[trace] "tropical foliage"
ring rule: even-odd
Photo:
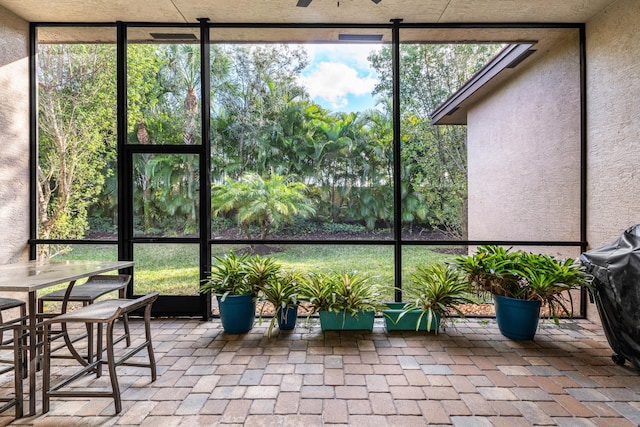
[[[115,135],[115,47],[92,45],[41,45],[39,49],[38,85],[39,103],[39,141],[37,179],[39,238],[83,238],[88,226],[92,207],[99,208],[99,200],[115,202],[114,188],[106,184],[114,173],[116,140]],[[49,256],[48,248],[41,247],[41,256]],[[101,205],[109,210],[113,207]]]
[[[473,255],[457,257],[454,262],[458,269],[466,274],[469,282],[477,291],[505,296],[512,298],[527,300],[538,300],[549,309],[549,316],[558,325],[560,316],[565,315],[569,317],[573,314],[573,297],[570,291],[576,289],[592,287],[590,276],[585,272],[582,264],[578,261],[570,258],[562,260],[547,254],[537,254],[490,245],[479,246]]]
[[[472,290],[465,276],[450,266],[439,263],[419,268],[412,274],[410,283],[404,290],[404,298],[406,302],[403,308],[403,312],[398,316],[398,320],[413,310],[421,311],[416,324],[417,331],[424,316],[426,318],[426,330],[432,330],[432,323],[440,321],[440,326],[444,329],[446,325],[446,320],[452,311],[462,318],[464,314],[457,305],[475,302],[469,297]]]
[[[373,283],[370,277],[356,272],[351,273],[339,272],[326,273],[310,272],[300,288],[300,299],[308,302],[311,309],[310,314],[325,311],[338,313],[342,312],[357,317],[358,312],[377,310],[381,307],[380,300],[381,291],[379,286]]]
[[[421,44],[402,44],[400,52],[401,146],[403,213],[403,226],[427,224],[447,232],[455,237],[464,237],[466,232],[467,162],[466,155],[466,127],[445,125],[432,126],[430,115],[440,104],[467,81],[497,50],[497,46],[485,44],[456,44],[442,45],[425,43]],[[368,57],[381,78],[373,93],[389,98],[393,92],[391,73],[392,46],[387,46]]]
[[[253,294],[257,297],[260,291],[270,283],[278,278],[281,268],[279,264],[272,258],[262,258],[258,255],[244,254],[237,256],[234,251],[230,251],[222,256],[215,257],[209,276],[202,284],[200,292],[210,292],[217,296],[221,296],[223,300],[229,295],[238,295]]]
[[[252,238],[250,225],[257,224],[260,229],[260,238],[265,239],[273,227],[279,227],[292,222],[296,216],[305,218],[316,212],[305,192],[306,187],[303,183],[292,181],[287,182],[286,176],[274,175],[267,178],[251,173],[246,173],[238,180],[232,180],[225,185],[213,187],[212,205],[218,207],[213,210],[215,216],[221,212],[227,213],[232,212],[248,239]]]
[[[210,108],[211,141],[202,141],[200,54],[198,44],[129,44],[127,50],[127,143],[139,146],[134,153],[134,229],[137,235],[183,236],[198,233],[201,180],[210,175],[213,187],[211,212],[220,219],[236,219],[246,238],[264,237],[299,219],[314,223],[358,225],[372,231],[399,226],[408,229],[445,231],[461,237],[465,232],[466,180],[465,128],[458,127],[433,127],[428,113],[454,91],[498,49],[492,45],[402,45],[401,127],[401,224],[393,224],[394,177],[390,47],[371,52],[369,60],[380,81],[374,91],[380,102],[376,110],[353,112],[328,111],[313,101],[299,80],[308,61],[306,47],[280,44],[211,45]],[[38,50],[39,122],[38,194],[39,198],[39,238],[84,238],[88,231],[115,231],[117,215],[116,154],[116,47],[108,44],[39,45]],[[145,153],[141,145],[197,145],[210,142],[212,171],[199,171],[199,157],[194,154]]]

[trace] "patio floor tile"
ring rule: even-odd
[[[267,322],[242,335],[224,334],[218,320],[161,319],[152,321],[155,353],[158,365],[158,379],[152,384],[147,368],[118,367],[124,410],[116,416],[111,399],[64,398],[52,399],[50,413],[13,421],[11,409],[0,415],[0,425],[192,426],[197,425],[314,426],[326,425],[399,426],[434,425],[515,427],[529,425],[604,426],[623,427],[640,425],[640,370],[630,366],[619,367],[610,361],[611,351],[600,327],[585,320],[563,321],[560,327],[542,323],[534,341],[512,341],[500,335],[493,320],[465,319],[438,335],[412,332],[385,332],[382,319],[377,319],[374,331],[322,332],[314,319],[306,326],[303,318],[295,331],[267,337]],[[88,377],[71,388],[86,386],[96,388],[108,384],[108,376],[97,379]],[[70,372],[70,361],[54,361],[54,376]],[[0,376],[0,393],[11,394],[10,376]],[[131,319],[133,334],[142,334],[142,323],[137,319]]]

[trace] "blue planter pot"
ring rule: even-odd
[[[255,295],[250,294],[236,296],[228,295],[223,302],[220,296],[217,296],[218,304],[220,312],[221,323],[225,332],[233,334],[238,334],[247,332],[251,330],[255,320],[256,300]]]
[[[278,325],[280,330],[291,330],[295,329],[297,318],[297,313],[298,309],[296,305],[293,307],[289,307],[285,310],[281,310],[278,312],[277,319]]]
[[[375,311],[369,311],[359,312],[357,316],[352,316],[348,313],[340,312],[318,311],[322,331],[331,330],[373,330],[375,315]]]
[[[505,337],[517,340],[532,340],[536,332],[540,315],[541,302],[536,300],[523,300],[511,298],[499,295],[494,295],[494,302],[496,314],[496,318],[500,331]]]

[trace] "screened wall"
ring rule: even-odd
[[[211,316],[211,296],[198,293],[214,258],[232,249],[274,257],[287,269],[301,271],[359,271],[385,287],[385,298],[402,300],[401,288],[418,266],[445,261],[487,242],[574,257],[584,249],[583,192],[584,178],[580,173],[583,144],[583,111],[579,27],[516,28],[504,25],[470,29],[407,25],[343,26],[213,25],[204,20],[194,25],[127,24],[107,25],[34,24],[33,87],[37,89],[34,175],[32,257],[58,259],[134,259],[133,296],[159,290],[162,296],[154,307],[156,315]],[[496,69],[495,59],[506,47],[527,41],[536,53],[518,63]],[[433,123],[434,111],[453,99],[466,118],[449,123]],[[527,75],[548,56],[564,53],[565,67]],[[530,94],[511,89],[522,78],[529,78],[541,95],[532,99],[537,108],[528,109]],[[457,98],[469,81],[487,75],[463,100]],[[558,73],[562,74],[564,101],[557,99]],[[540,202],[562,198],[570,203],[550,203],[540,210]],[[554,117],[558,121],[548,133],[542,132]],[[539,134],[549,144],[533,144]],[[505,109],[504,96],[515,97]],[[562,101],[572,106],[559,113]]]

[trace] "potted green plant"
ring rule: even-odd
[[[398,330],[435,331],[440,327],[444,330],[446,326],[446,320],[452,311],[460,316],[465,317],[457,305],[467,303],[471,303],[475,301],[470,297],[472,290],[465,276],[453,267],[442,264],[432,264],[425,267],[419,267],[411,276],[411,281],[407,287],[402,289],[406,297],[406,302],[396,303],[387,303],[382,311],[385,318],[385,324],[388,331]]]
[[[548,310],[548,317],[559,325],[559,317],[563,315],[571,318],[573,303],[571,290],[582,288],[592,288],[590,276],[585,272],[582,265],[573,259],[560,260],[550,255],[530,253],[519,250],[513,250],[491,245],[478,247],[473,255],[457,257],[454,264],[466,274],[470,284],[479,292],[493,294],[497,323],[502,334],[512,339],[523,340],[533,339],[537,328],[542,305]]]
[[[255,318],[257,294],[272,280],[277,278],[280,267],[272,258],[262,258],[258,255],[245,254],[238,256],[232,251],[222,256],[215,257],[209,277],[203,283],[200,292],[209,292],[216,295],[223,329],[228,333],[245,333],[252,329]]]
[[[271,303],[274,308],[273,317],[270,322],[268,331],[269,338],[276,323],[277,323],[280,330],[294,330],[296,323],[299,304],[298,289],[302,280],[301,275],[295,272],[285,272],[283,271],[276,280],[269,280],[262,289],[262,295],[261,300]],[[263,305],[260,312],[261,320],[266,305]]]
[[[322,330],[372,330],[376,311],[380,308],[379,297],[379,286],[370,282],[370,278],[358,273],[311,273],[303,283],[301,290],[302,297],[309,303],[310,311],[309,315],[317,313],[319,317]]]

